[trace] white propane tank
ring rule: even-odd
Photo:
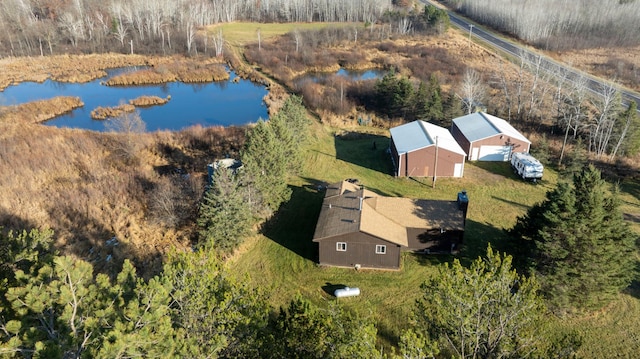
[[[334,292],[334,296],[338,298],[343,297],[356,296],[360,295],[360,290],[359,288],[355,288],[345,287],[346,288],[336,289]]]

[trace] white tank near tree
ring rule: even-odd
[[[522,178],[526,180],[531,180],[535,182],[543,177],[543,165],[535,158],[528,153],[513,153],[511,159],[511,165],[515,172]]]

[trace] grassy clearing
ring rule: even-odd
[[[402,330],[407,326],[420,284],[436,272],[436,265],[451,260],[451,256],[436,256],[428,257],[403,254],[401,271],[381,271],[322,268],[317,265],[317,247],[311,242],[323,194],[317,188],[319,184],[328,183],[347,178],[358,178],[367,188],[383,195],[452,200],[460,190],[467,189],[470,199],[464,251],[461,260],[467,262],[485,253],[487,242],[499,248],[506,238],[503,230],[512,227],[518,215],[524,214],[530,206],[544,199],[545,193],[556,185],[559,176],[551,168],[546,171],[544,180],[537,184],[523,182],[514,176],[507,163],[466,163],[464,179],[439,178],[434,189],[430,179],[401,179],[392,177],[389,156],[386,152],[389,141],[385,131],[370,129],[365,134],[360,127],[355,134],[317,125],[307,153],[307,164],[291,183],[293,194],[291,202],[287,204],[276,221],[268,224],[265,236],[255,239],[230,265],[240,272],[249,274],[259,286],[271,285],[271,303],[276,306],[283,306],[298,293],[319,304],[336,299],[330,295],[335,285],[347,285],[361,288],[362,296],[342,300],[345,306],[377,319],[380,342],[386,346],[395,345]],[[624,294],[595,320],[590,317],[564,321],[550,317],[548,331],[551,335],[565,329],[578,330],[584,337],[583,353],[589,357],[603,357],[599,342],[604,342],[619,353],[630,353],[640,350],[639,330],[630,323],[640,317],[640,302],[636,291],[635,295]],[[638,203],[638,193],[623,192],[624,201]],[[609,329],[605,332],[601,331],[602,326]],[[637,190],[638,186],[628,188]]]
[[[243,46],[249,43],[258,43],[258,38],[257,33],[259,28],[262,41],[268,40],[280,35],[296,30],[313,30],[333,26],[351,26],[351,23],[322,23],[318,22],[310,23],[261,23],[233,22],[208,27],[207,31],[211,32],[215,32],[218,28],[222,28],[225,41],[234,46]]]

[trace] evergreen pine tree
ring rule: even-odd
[[[621,153],[627,156],[636,156],[640,151],[640,116],[638,116],[637,102],[631,101],[629,107],[620,115],[624,127],[627,123],[628,124],[624,141],[621,146]]]
[[[392,116],[391,110],[393,106],[394,95],[398,90],[398,83],[395,71],[391,70],[381,79],[377,80],[375,87],[376,99],[375,104],[379,112],[389,116]]]
[[[444,112],[441,89],[438,78],[435,74],[431,74],[427,91],[428,91],[428,99],[427,103],[428,109],[428,113],[427,118],[429,122],[437,123],[443,121]]]
[[[544,165],[548,165],[550,163],[549,160],[550,153],[549,142],[546,137],[546,134],[543,134],[541,138],[535,147],[531,150],[531,154],[537,159]]]
[[[426,84],[421,81],[419,85],[417,90],[414,95],[413,105],[414,111],[413,109],[415,119],[420,120],[430,121],[429,114],[429,95]]]
[[[230,169],[220,168],[215,171],[212,185],[207,191],[200,205],[198,218],[197,222],[200,228],[201,244],[214,249],[222,253],[232,253],[250,231],[253,219],[251,206],[247,201],[246,188],[241,185],[237,177]]]
[[[494,252],[489,246],[486,258],[478,258],[472,262],[470,268],[464,266],[456,259],[450,266],[448,262],[438,268],[440,272],[422,285],[422,296],[418,299],[415,311],[416,326],[403,336],[403,350],[422,353],[423,357],[439,349],[442,353],[441,357],[472,358],[520,358],[528,356],[538,341],[535,331],[538,320],[544,309],[537,295],[538,286],[536,280],[519,275],[511,267],[511,257]]]
[[[270,332],[264,343],[262,350],[263,357],[278,358],[380,358],[381,356],[375,345],[376,337],[376,328],[372,322],[342,308],[337,304],[330,305],[328,309],[319,308],[307,300],[297,297],[291,301],[287,309],[281,309],[279,315],[273,318],[269,323]]]
[[[402,77],[397,81],[396,92],[392,95],[391,113],[393,117],[402,117],[408,120],[415,120],[415,116],[412,112],[412,102],[414,98],[414,87],[407,77]]]
[[[310,125],[310,121],[309,119],[301,97],[297,96],[290,96],[284,103],[278,114],[284,116],[286,119],[287,126],[291,131],[293,138],[293,142],[298,146],[306,141],[308,134],[308,129]]]
[[[562,172],[562,176],[566,178],[570,179],[584,167],[587,163],[587,154],[584,143],[581,138],[579,138],[574,144],[571,152],[569,153],[564,170]]]
[[[591,309],[600,307],[612,299],[629,284],[634,275],[635,259],[635,236],[623,218],[616,192],[608,191],[606,182],[602,179],[599,171],[590,165],[574,176],[573,187],[566,183],[560,183],[556,189],[547,193],[546,200],[530,209],[525,217],[520,217],[511,232],[515,236],[516,246],[530,249],[530,257],[520,261],[530,263],[533,269],[540,279],[542,292],[549,302],[551,308],[560,313],[564,313],[579,309]],[[525,255],[526,251],[516,254]]]
[[[257,339],[259,332],[266,324],[269,308],[263,293],[250,287],[248,278],[236,278],[225,266],[216,252],[204,249],[193,252],[170,253],[163,272],[163,278],[172,284],[172,292],[173,304],[171,310],[171,315],[178,334],[180,357],[187,358],[259,358]]]
[[[450,128],[452,124],[452,120],[456,118],[464,115],[462,108],[462,101],[452,92],[447,95],[443,104],[443,115],[441,123],[439,125],[446,128]]]
[[[278,209],[280,205],[290,198],[291,192],[286,183],[287,176],[288,160],[286,152],[282,146],[272,126],[260,119],[254,127],[248,131],[244,149],[242,153],[243,170],[241,174],[243,183],[248,186],[250,191],[255,187],[255,192],[259,194],[262,211],[267,211],[266,215]]]

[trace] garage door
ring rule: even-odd
[[[511,146],[481,146],[479,151],[479,155],[478,160],[481,161],[508,161],[511,149]]]

